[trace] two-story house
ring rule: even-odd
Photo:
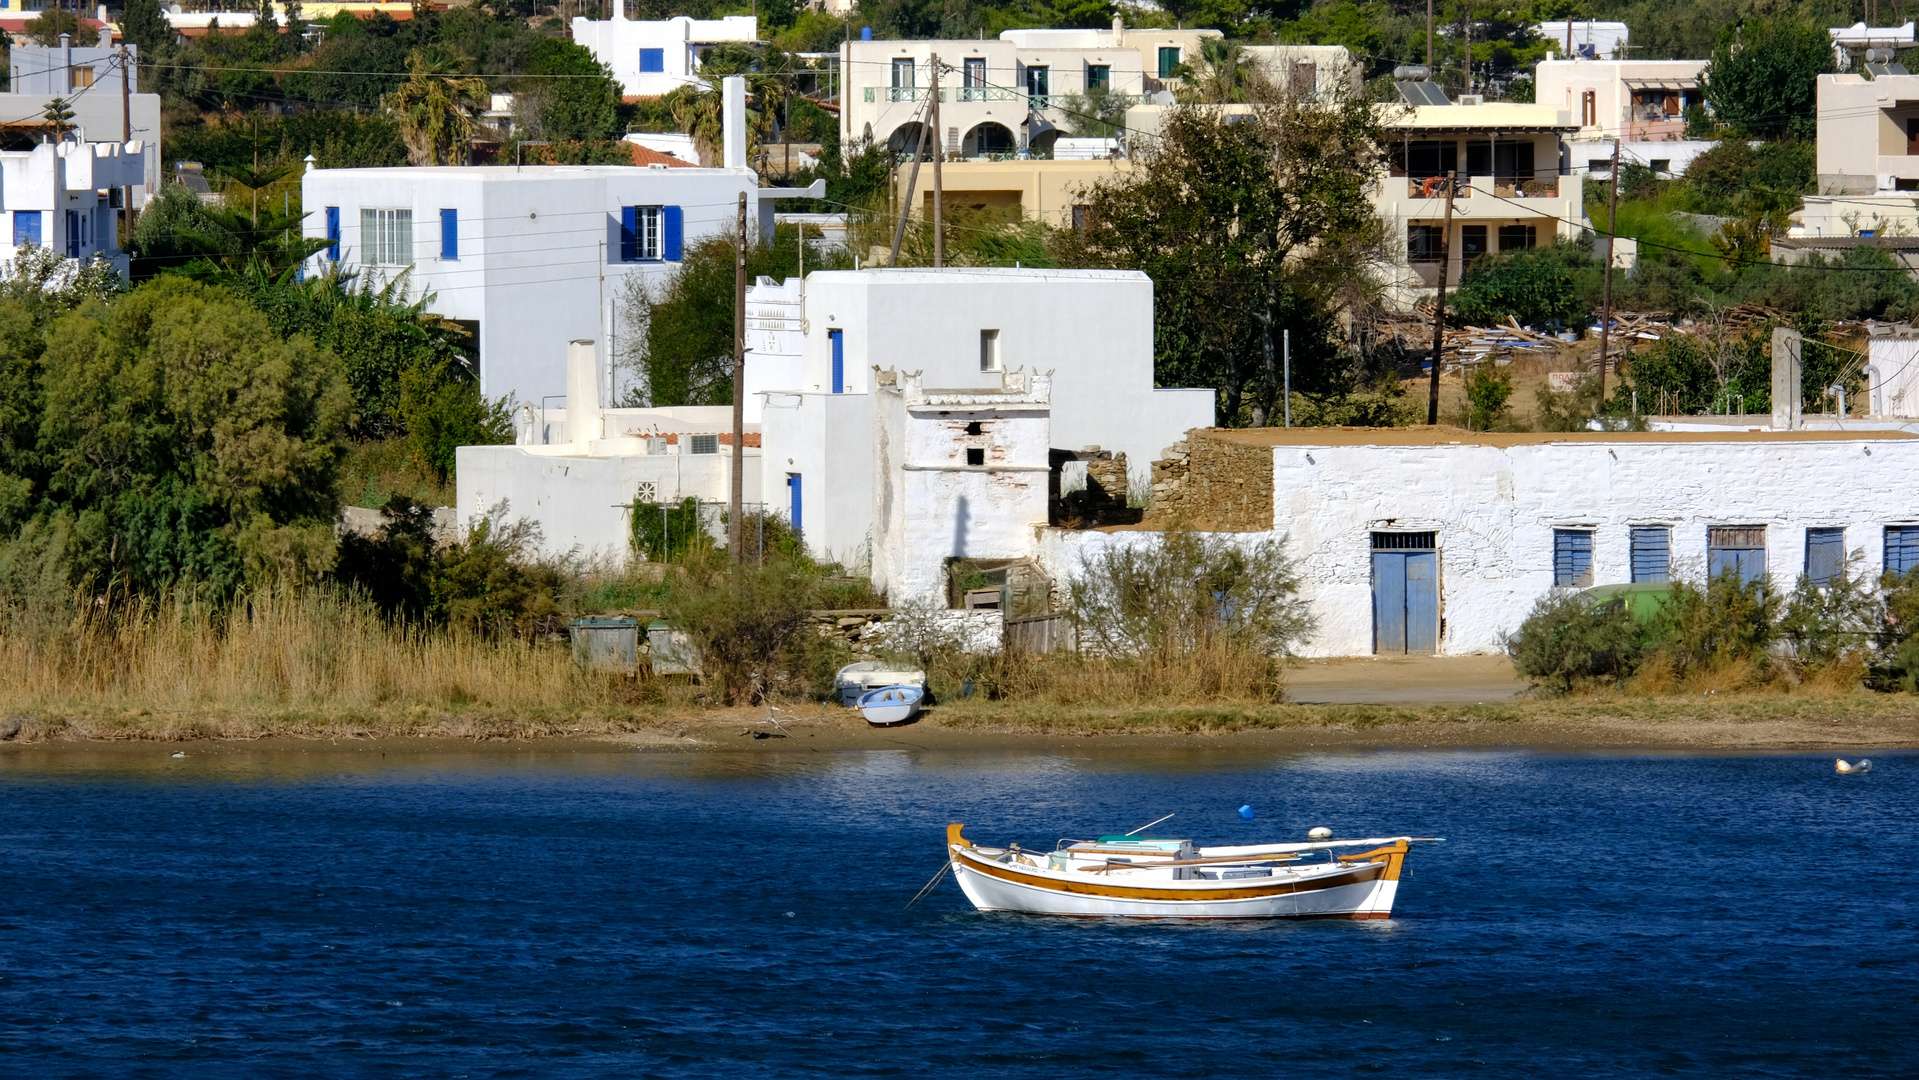
[[[626,20],[620,3],[612,4],[609,20],[595,20],[575,16],[571,25],[572,38],[609,69],[627,97],[657,97],[681,86],[699,81],[700,50],[723,43],[751,44],[758,39],[757,19],[749,15],[726,16],[718,19],[700,20],[682,16],[658,21]]]

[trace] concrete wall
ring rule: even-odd
[[[141,162],[139,175],[129,182],[134,186],[134,205],[139,208],[160,186],[160,97],[156,94],[132,94],[124,111],[117,80],[70,95],[67,102],[74,114],[72,123],[79,139],[89,143],[120,144],[126,119],[132,121],[127,152],[139,155]],[[47,103],[56,95],[35,93],[0,93],[0,116],[37,120],[42,117]]]
[[[618,321],[613,305],[624,279],[662,280],[677,264],[666,262],[620,262],[621,207],[632,205],[680,206],[686,245],[734,227],[738,194],[757,192],[757,180],[749,170],[599,166],[539,166],[310,170],[304,178],[305,236],[325,237],[325,208],[338,206],[341,226],[340,259],[347,268],[363,268],[372,279],[391,279],[402,266],[362,267],[361,209],[406,208],[413,212],[413,258],[409,295],[435,294],[432,310],[448,318],[478,321],[481,387],[489,398],[511,394],[532,405],[565,395],[565,349],[570,338],[600,341],[600,370],[606,370],[606,343]],[[440,210],[458,210],[458,259],[441,258]],[[324,272],[328,255],[323,251],[308,264],[309,273]]]
[[[137,144],[67,142],[39,145],[30,150],[0,152],[0,259],[11,259],[20,252],[14,243],[16,233],[24,237],[23,222],[37,215],[41,244],[64,256],[86,259],[103,255],[125,273],[128,261],[118,246],[118,210],[112,206],[111,190],[139,184],[142,174],[142,148]]]
[[[123,74],[116,47],[14,45],[9,52],[10,76],[9,91],[13,93],[72,96],[76,92],[95,94],[110,92],[117,103]],[[128,91],[138,93],[138,45],[129,43],[126,47],[131,61],[124,70]],[[72,69],[85,69],[73,75]]]
[[[1287,537],[1319,628],[1307,648],[1308,655],[1364,655],[1371,652],[1370,531],[1436,531],[1439,551],[1443,654],[1494,653],[1553,584],[1553,529],[1593,529],[1593,582],[1604,584],[1630,581],[1629,529],[1636,524],[1669,526],[1675,577],[1703,578],[1709,525],[1765,525],[1768,571],[1773,588],[1789,589],[1805,565],[1805,529],[1843,526],[1848,550],[1858,553],[1868,574],[1883,568],[1883,527],[1919,522],[1919,508],[1899,494],[1919,486],[1919,439],[1892,433],[1852,436],[1793,434],[1742,436],[1599,436],[1552,442],[1525,436],[1448,444],[1425,443],[1314,445],[1300,439],[1271,448],[1277,496],[1272,532]],[[1040,546],[1043,565],[1057,578],[1071,575],[1082,552],[1107,544],[1140,542],[1149,534],[1049,533]]]
[[[1816,81],[1817,121],[1816,166],[1818,193],[1830,195],[1858,194],[1896,190],[1899,180],[1919,181],[1919,156],[1909,155],[1906,121],[1919,116],[1919,75],[1869,77],[1845,73],[1820,75]]]
[[[1025,219],[1043,221],[1060,228],[1073,225],[1073,206],[1086,202],[1083,192],[1098,183],[1120,181],[1133,167],[1129,160],[1054,160],[1030,159],[1009,161],[962,161],[944,165],[942,183],[947,209],[1006,208],[1019,206]],[[914,200],[929,217],[932,204],[931,178],[923,167],[914,191]],[[907,170],[895,170],[896,197],[902,199],[906,196]]]

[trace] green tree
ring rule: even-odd
[[[1718,119],[1739,135],[1765,137],[1793,134],[1808,139],[1816,134],[1816,76],[1833,70],[1832,44],[1826,32],[1815,26],[1783,20],[1756,19],[1743,23],[1723,35],[1702,75],[1702,85]]]
[[[143,59],[154,48],[172,43],[173,33],[164,16],[160,0],[126,0],[120,20],[122,37],[127,42],[136,46]]]
[[[568,40],[541,36],[530,46],[520,78],[515,84],[516,104],[529,137],[541,139],[592,141],[616,138],[620,133],[620,86],[588,50]]]
[[[60,45],[60,36],[66,33],[73,45],[92,47],[99,44],[99,35],[97,29],[83,25],[73,12],[60,8],[48,9],[25,24],[25,31],[36,44],[51,47]]]
[[[1575,243],[1561,243],[1545,248],[1488,254],[1472,261],[1456,293],[1449,297],[1449,305],[1461,321],[1478,324],[1504,321],[1510,316],[1523,324],[1541,327],[1570,324],[1587,314],[1577,277],[1592,265],[1589,250]]]
[[[262,314],[231,294],[178,278],[162,278],[108,304],[88,303],[53,324],[46,337],[44,407],[37,440],[49,473],[39,516],[65,522],[71,537],[68,555],[75,578],[147,591],[181,583],[197,583],[228,591],[248,580],[311,576],[332,561],[335,472],[344,454],[351,401],[337,358],[303,338],[281,340]]]
[[[1199,56],[1178,68],[1177,75],[1184,81],[1176,96],[1183,103],[1244,103],[1275,98],[1279,94],[1255,60],[1239,43],[1216,39],[1203,39],[1200,43]]]
[[[1061,236],[1058,254],[1065,265],[1142,270],[1155,280],[1156,375],[1160,385],[1217,387],[1222,421],[1263,426],[1280,392],[1279,350],[1282,331],[1291,330],[1293,389],[1324,402],[1347,395],[1354,386],[1354,363],[1342,344],[1341,314],[1364,301],[1365,281],[1386,259],[1385,229],[1364,190],[1385,164],[1381,119],[1372,106],[1351,95],[1311,104],[1292,99],[1256,106],[1250,118],[1230,117],[1199,107],[1171,110],[1156,144],[1136,157],[1133,170],[1081,192],[1089,225]]]
[[[490,97],[485,80],[461,75],[460,59],[414,50],[408,57],[409,78],[388,97],[387,106],[397,117],[412,165],[464,164],[474,129],[474,116],[487,107]]]

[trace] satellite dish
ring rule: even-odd
[[[1161,90],[1152,95],[1152,103],[1161,107],[1171,107],[1175,102],[1175,96],[1169,91]]]

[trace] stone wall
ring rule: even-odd
[[[1152,501],[1145,523],[1162,527],[1178,524],[1207,531],[1267,531],[1274,527],[1274,460],[1272,447],[1243,443],[1210,429],[1191,429],[1185,438],[1171,447],[1169,457],[1152,463]]]

